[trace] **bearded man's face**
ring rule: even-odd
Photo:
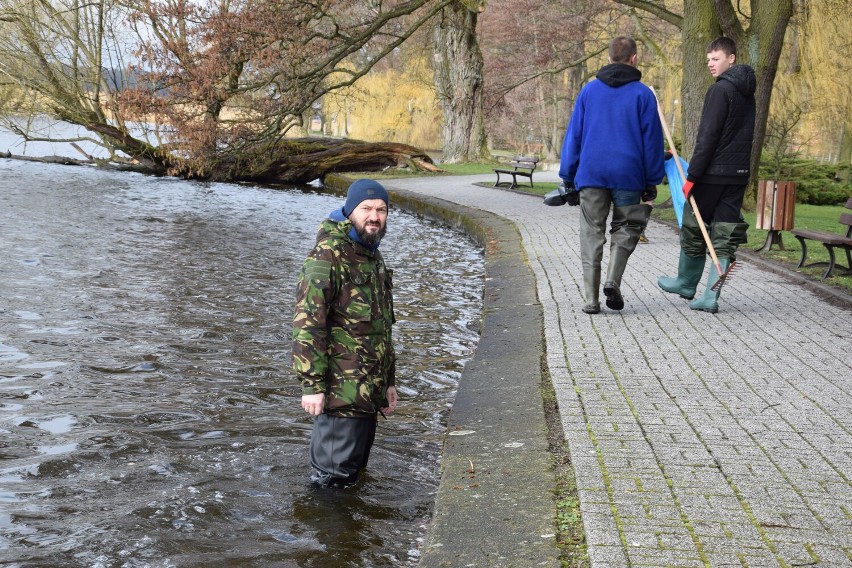
[[[384,200],[380,199],[369,199],[361,202],[348,217],[362,242],[368,245],[375,245],[382,239],[386,232],[386,225],[388,213],[388,209]]]

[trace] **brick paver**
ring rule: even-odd
[[[582,313],[582,272],[579,250],[579,207],[544,207],[540,198],[475,186],[475,181],[493,181],[494,175],[392,180],[387,185],[493,212],[516,223],[537,281],[537,294],[544,310],[548,368],[558,397],[563,425],[576,473],[590,558],[594,568],[629,566],[733,566],[751,568],[770,566],[852,566],[852,311],[826,302],[799,284],[745,262],[723,291],[718,315],[690,311],[685,300],[658,290],[656,277],[677,272],[678,238],[671,228],[652,221],[647,233],[651,243],[639,245],[627,268],[622,288],[626,304],[622,312]],[[535,176],[555,180],[553,172]]]

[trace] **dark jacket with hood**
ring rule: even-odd
[[[687,179],[697,183],[724,184],[746,184],[750,175],[750,163],[755,122],[755,102],[756,78],[753,69],[746,65],[734,65],[720,75],[707,91],[694,149],[688,168]]]
[[[657,110],[656,98],[651,90],[641,82],[641,72],[633,66],[623,63],[612,63],[601,68],[596,79],[587,84],[579,93],[566,132],[562,148],[559,176],[568,183],[572,183],[579,189],[590,187],[614,190],[642,191],[661,182],[664,175],[664,146],[662,129]]]

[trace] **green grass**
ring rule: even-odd
[[[557,533],[557,545],[561,552],[560,565],[566,568],[588,568],[590,564],[581,513],[575,472],[570,460],[570,455],[562,427],[557,398],[550,375],[545,371],[542,375],[541,391],[547,426],[547,436],[549,449],[553,457],[553,461],[556,485],[553,489],[555,495],[557,512],[555,522]]]
[[[846,226],[839,223],[839,218],[842,212],[849,212],[844,206],[796,204],[794,221],[795,229],[808,229],[836,233],[840,235],[845,234]],[[782,239],[786,250],[782,251],[776,245],[768,252],[758,253],[763,257],[785,265],[793,270],[801,255],[801,247],[799,241],[787,231],[781,231]],[[830,279],[821,280],[826,266],[799,269],[800,272],[829,285],[836,286],[848,292],[852,292],[852,276],[838,275],[838,268]],[[755,228],[755,212],[745,212],[744,216],[750,225],[748,247],[754,250],[761,248],[766,240],[769,231]],[[808,253],[807,263],[818,262],[826,262],[830,259],[826,248],[817,242],[811,241],[807,242]],[[845,266],[846,262],[844,251],[834,250],[837,261]]]
[[[841,226],[838,221],[841,213],[847,210],[842,206],[824,206],[796,204],[795,215],[795,228],[834,232],[838,234],[845,234],[845,226]],[[375,179],[452,175],[492,174],[495,163],[479,163],[439,164],[445,172],[433,174],[395,169],[372,175]],[[784,231],[781,236],[786,250],[782,251],[775,245],[771,251],[758,253],[762,257],[794,270],[801,254],[800,243],[788,231]],[[847,292],[852,292],[852,276],[837,275],[837,269],[831,278],[822,281],[823,267],[799,269],[800,273],[828,285],[837,287]],[[750,227],[748,231],[748,243],[742,246],[747,250],[756,251],[762,247],[766,240],[768,231],[756,228],[756,214],[752,211],[744,211],[744,216]],[[655,219],[676,223],[676,216],[673,208],[660,206],[670,198],[669,187],[661,184],[658,188],[658,196],[655,202],[658,206],[654,208],[652,215]],[[541,196],[557,188],[557,182],[535,182],[535,186],[531,188],[522,181],[515,190]],[[829,257],[825,248],[820,243],[808,242],[808,262],[827,262]],[[845,256],[842,251],[835,251],[838,262],[845,265]],[[491,183],[481,183],[482,187],[491,187]]]
[[[439,164],[440,167],[445,170],[451,175],[465,175],[488,174],[493,174],[493,168],[497,166],[496,162],[494,163],[469,163],[447,164]]]
[[[413,171],[409,168],[397,169],[399,168],[391,168],[387,169],[382,172],[372,172],[368,175],[372,179],[390,179],[412,177],[426,177],[452,175],[466,175],[489,174],[493,174],[493,169],[498,163],[469,163],[447,164],[437,164],[444,172],[432,173],[420,171]],[[364,173],[352,174],[353,176],[363,177]]]
[[[754,211],[744,211],[744,216],[749,225],[748,242],[742,247],[755,252],[764,258],[783,265],[794,271],[801,255],[801,248],[797,239],[787,231],[782,231],[782,239],[786,250],[782,251],[775,245],[770,251],[757,253],[767,239],[768,231],[756,228],[756,215]],[[840,225],[839,218],[842,212],[848,212],[844,206],[822,206],[802,204],[796,204],[794,224],[795,228],[817,230],[845,234],[845,225]],[[847,292],[852,292],[852,276],[838,275],[838,269],[830,279],[822,280],[822,275],[826,266],[800,269],[800,273],[828,285],[835,286]],[[668,185],[660,185],[658,189],[658,195],[652,215],[655,219],[676,223],[676,215],[673,208],[659,206],[671,198]],[[808,256],[807,263],[818,262],[827,262],[829,258],[827,250],[819,243],[811,241],[808,244]],[[537,182],[533,188],[521,185],[517,190],[537,195],[543,195],[557,187],[557,183]],[[839,263],[845,265],[845,256],[842,251],[834,251]]]

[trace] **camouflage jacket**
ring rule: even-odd
[[[395,321],[392,297],[392,271],[386,268],[379,250],[372,251],[353,241],[347,234],[352,226],[348,220],[337,222],[328,218],[321,224],[317,237],[317,243],[306,259],[298,278],[297,297],[293,329],[293,368],[302,383],[303,394],[326,393],[325,412],[340,416],[362,416],[370,414],[387,405],[386,392],[388,386],[395,384],[395,354],[392,343],[392,326]]]

